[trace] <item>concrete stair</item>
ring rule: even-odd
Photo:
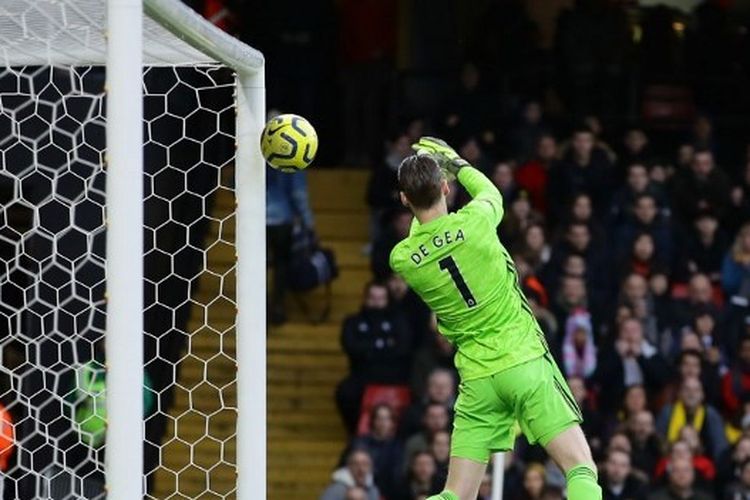
[[[346,438],[333,401],[334,386],[344,377],[347,367],[339,345],[340,321],[359,308],[363,286],[370,279],[369,260],[360,253],[367,240],[368,222],[364,198],[367,172],[347,170],[313,170],[309,174],[311,204],[315,213],[317,230],[323,244],[335,251],[341,271],[332,288],[333,304],[330,320],[320,325],[309,325],[294,301],[289,301],[290,322],[268,331],[268,499],[305,500],[317,498],[327,483]],[[163,442],[162,465],[156,475],[154,499],[207,499],[234,498],[236,478],[235,455],[236,410],[234,304],[235,266],[233,194],[224,190],[217,197],[212,215],[213,221],[207,239],[207,268],[201,277],[199,290],[192,297],[194,304],[187,330],[191,334],[188,348],[179,368],[174,407],[170,411],[170,424]],[[325,300],[321,290],[304,297],[312,310],[319,310]]]

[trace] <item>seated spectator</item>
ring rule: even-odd
[[[649,146],[649,139],[642,127],[636,126],[632,126],[627,129],[624,135],[622,143],[622,147],[618,158],[621,165],[630,165],[636,163],[645,163],[651,159],[651,152]]]
[[[384,161],[373,169],[368,182],[366,196],[367,203],[370,208],[370,242],[380,240],[384,221],[384,217],[388,212],[401,207],[399,195],[397,176],[398,167],[403,159],[413,153],[411,149],[411,142],[406,134],[402,133],[386,144],[386,155]]]
[[[637,273],[629,273],[622,283],[619,301],[620,306],[626,306],[631,312],[633,317],[641,322],[646,340],[656,347],[662,355],[667,356],[672,348],[672,336],[665,330],[669,324],[669,317],[670,309],[663,301],[658,299],[649,287],[649,283],[645,277]]]
[[[596,351],[590,315],[585,311],[577,311],[568,317],[565,328],[566,332],[563,341],[563,362],[565,374],[569,377],[577,376],[587,379],[593,375],[596,369]]]
[[[738,350],[738,356],[735,362],[732,366],[723,376],[721,380],[721,400],[724,412],[728,419],[737,425],[741,416],[742,407],[750,401],[750,337],[746,336],[741,339]]]
[[[623,259],[619,268],[621,273],[621,277],[634,273],[642,276],[647,279],[656,274],[668,274],[668,270],[666,261],[662,256],[658,254],[653,237],[650,233],[644,232],[637,235],[631,243],[630,252]]]
[[[441,491],[443,485],[437,483],[436,473],[437,471],[435,459],[428,451],[418,451],[410,458],[408,471],[406,476],[394,497],[395,500],[411,500],[419,497],[423,495],[428,496]]]
[[[681,381],[691,377],[698,378],[702,383],[706,397],[706,401],[713,406],[718,408],[721,404],[721,378],[717,364],[710,363],[704,354],[703,347],[698,339],[696,343],[700,349],[687,348],[681,350],[675,363],[676,367],[675,379],[665,391],[664,396],[665,400],[674,400],[678,392]]]
[[[739,479],[726,487],[724,496],[724,500],[747,500],[750,496],[750,459],[747,459],[741,463],[739,469]]]
[[[691,377],[682,381],[676,402],[664,407],[657,421],[657,428],[660,435],[669,443],[673,443],[680,439],[680,432],[684,426],[691,426],[697,431],[703,447],[713,460],[718,460],[727,445],[723,422],[717,410],[709,405],[705,405],[703,387],[699,379],[695,377]]]
[[[430,444],[438,432],[449,430],[450,420],[449,411],[444,405],[437,403],[431,403],[426,407],[422,422],[422,426],[420,432],[414,434],[406,441],[405,448],[405,455],[406,463],[411,463],[411,458],[417,453],[429,450]]]
[[[435,367],[429,374],[426,381],[426,390],[422,398],[413,402],[403,415],[401,426],[401,433],[405,436],[410,436],[420,430],[428,407],[433,404],[438,404],[444,406],[448,411],[451,421],[452,419],[453,406],[456,398],[456,384],[455,371],[452,369]]]
[[[530,100],[523,105],[520,119],[509,135],[509,146],[514,157],[519,158],[524,162],[533,155],[540,138],[544,135],[545,126],[542,121],[543,117],[541,104],[535,100]]]
[[[599,484],[602,486],[603,500],[621,500],[642,498],[645,494],[645,483],[631,473],[631,459],[630,455],[622,451],[614,449],[608,452],[605,464],[603,469],[599,476]]]
[[[712,500],[712,496],[695,488],[695,472],[691,461],[686,458],[672,459],[668,472],[668,484],[655,492],[648,496],[648,500],[673,500],[677,499],[686,500]]]
[[[712,211],[721,220],[725,214],[730,200],[730,184],[726,175],[714,162],[714,156],[711,151],[704,149],[698,149],[695,153],[689,170],[681,172],[676,176],[673,195],[673,207],[678,217],[686,224],[695,219],[701,212]]]
[[[513,201],[518,197],[520,191],[514,179],[514,170],[515,164],[511,161],[501,161],[496,163],[492,172],[491,179],[500,192],[503,198],[503,204],[507,212]]]
[[[436,481],[438,485],[445,485],[447,478],[450,457],[451,441],[451,434],[447,431],[440,431],[433,435],[430,443],[429,450],[432,455],[435,459],[436,467]]]
[[[551,216],[562,213],[571,193],[585,192],[591,196],[596,211],[603,214],[606,209],[605,204],[608,203],[613,170],[611,162],[604,150],[595,147],[595,137],[591,130],[586,128],[578,128],[573,133],[570,151],[550,170],[550,176],[548,186],[548,212]]]
[[[413,335],[406,320],[397,312],[390,308],[388,290],[384,284],[372,282],[365,287],[364,299],[362,309],[356,314],[347,317],[342,324],[341,345],[349,360],[350,368],[349,374],[338,386],[336,392],[336,400],[344,422],[350,433],[354,434],[359,416],[361,399],[365,388],[368,384],[384,384],[403,385],[408,384],[414,347]]]
[[[691,276],[688,286],[687,297],[683,299],[675,300],[673,306],[673,327],[678,330],[691,326],[694,319],[696,311],[709,311],[717,318],[720,314],[720,310],[714,301],[714,292],[709,278],[705,274],[699,273]]]
[[[380,492],[374,482],[372,460],[369,454],[366,450],[358,449],[353,449],[347,457],[345,466],[336,470],[332,476],[332,482],[325,490],[319,500],[346,500],[347,491],[351,488],[358,487],[366,491],[366,500],[380,500]]]
[[[650,481],[659,460],[662,454],[662,444],[655,427],[653,414],[646,409],[632,415],[627,423],[627,434],[630,439],[631,445],[631,451],[630,455],[633,472],[639,476],[643,481]]]
[[[414,336],[414,346],[418,347],[423,345],[429,333],[429,324],[431,312],[429,308],[419,296],[409,287],[401,276],[397,274],[390,274],[386,282],[389,292],[392,307],[397,309],[405,315]]]
[[[666,200],[661,191],[650,179],[647,167],[642,163],[634,163],[627,166],[626,175],[626,184],[616,191],[613,197],[610,213],[610,220],[613,225],[618,226],[623,224],[635,217],[634,210],[635,203],[639,196],[645,195],[649,195],[653,197],[661,211],[665,210],[666,206]]]
[[[350,445],[350,449],[366,449],[370,454],[373,465],[374,481],[381,493],[388,497],[393,491],[395,478],[401,470],[401,461],[403,453],[402,443],[396,439],[396,424],[394,412],[388,405],[380,404],[374,406],[371,412],[369,433],[355,438]]]
[[[716,470],[714,464],[711,459],[704,455],[699,439],[695,430],[688,426],[685,426],[680,433],[681,439],[669,445],[669,454],[661,459],[658,463],[655,470],[655,479],[661,479],[669,468],[670,464],[675,460],[683,458],[691,461],[695,470],[698,474],[699,481],[703,484],[710,484],[716,478]]]
[[[547,211],[547,188],[549,171],[556,161],[557,149],[557,142],[553,134],[544,133],[538,138],[534,158],[524,163],[516,170],[515,175],[516,182],[520,188],[527,192],[533,208],[538,211],[544,216]]]
[[[718,485],[723,486],[739,481],[742,473],[743,464],[750,460],[750,436],[742,436],[734,445],[732,448],[728,448],[717,463],[717,481]]]
[[[547,241],[544,228],[540,223],[535,223],[528,225],[525,229],[523,239],[518,250],[534,271],[537,273],[549,262],[551,255],[551,248]]]
[[[633,217],[626,220],[615,232],[615,248],[619,249],[619,256],[622,257],[624,251],[631,249],[636,238],[645,233],[652,237],[655,253],[667,263],[672,256],[672,232],[668,221],[659,213],[655,197],[650,194],[639,194],[634,201],[633,210]]]
[[[417,352],[414,359],[413,368],[411,379],[411,385],[413,394],[424,394],[427,389],[430,373],[437,369],[446,370],[452,374],[454,380],[458,380],[458,376],[454,361],[454,357],[456,350],[447,338],[438,331],[437,320],[435,313],[431,313],[428,325],[428,330],[427,339]],[[420,420],[416,417],[415,422]]]
[[[717,217],[709,212],[702,212],[691,225],[689,230],[682,243],[678,258],[678,264],[675,270],[675,280],[685,282],[695,273],[705,273],[713,283],[721,279],[722,264],[728,247],[728,243],[726,235],[720,227]]]
[[[518,197],[512,202],[510,206],[497,230],[500,239],[506,247],[513,248],[522,242],[525,230],[530,226],[539,224],[543,221],[541,215],[533,210],[525,193],[520,193]]]
[[[393,273],[389,263],[390,253],[396,244],[408,236],[413,217],[410,211],[403,207],[390,211],[386,228],[380,235],[378,239],[374,240],[371,253],[371,269],[376,280],[384,280]]]
[[[668,373],[667,363],[654,346],[645,339],[642,324],[634,318],[624,320],[619,326],[617,337],[611,347],[602,350],[598,364],[596,379],[600,387],[604,389],[600,394],[601,408],[612,413],[617,408],[625,393],[626,388],[635,385],[643,385],[651,398],[663,388],[667,381]]]
[[[584,380],[580,377],[574,377],[567,378],[568,385],[575,400],[581,411],[583,417],[583,421],[581,427],[587,437],[593,454],[597,454],[601,450],[602,446],[601,438],[602,434],[602,420],[600,415],[595,406],[593,396],[586,388]]]
[[[521,493],[518,497],[518,500],[541,500],[546,484],[546,473],[545,468],[542,464],[534,462],[527,465],[524,473]]]
[[[731,248],[727,253],[723,261],[721,271],[721,280],[723,289],[728,296],[739,295],[746,298],[750,298],[750,224],[745,224],[740,229]]]

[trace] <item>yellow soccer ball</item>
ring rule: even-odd
[[[318,138],[315,129],[305,118],[292,114],[282,114],[268,121],[261,136],[261,150],[265,159],[272,167],[285,172],[296,172],[307,168],[315,157],[318,147]]]

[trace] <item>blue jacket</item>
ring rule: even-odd
[[[300,218],[305,227],[312,228],[314,224],[313,215],[309,205],[309,199],[307,185],[306,172],[300,172],[289,174],[267,167],[266,172],[266,224],[270,226],[292,224],[296,216]]]
[[[733,259],[731,247],[723,260],[721,276],[722,286],[725,292],[730,296],[740,293],[744,283],[750,278],[750,267],[746,266],[743,266]]]

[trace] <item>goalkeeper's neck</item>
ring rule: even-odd
[[[437,203],[426,209],[413,209],[414,215],[421,225],[444,216],[448,214],[447,204],[445,196],[441,196]]]

